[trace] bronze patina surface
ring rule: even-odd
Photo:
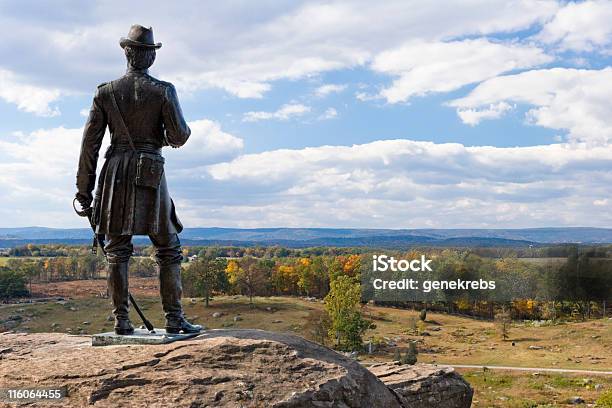
[[[169,193],[164,172],[164,160],[161,154],[162,148],[166,146],[177,148],[185,144],[190,136],[190,130],[183,116],[174,85],[149,76],[148,69],[153,63],[161,43],[155,43],[152,28],[133,24],[126,38],[121,38],[120,45],[124,50],[128,66],[126,74],[119,78],[99,85],[95,94],[83,135],[76,181],[77,191],[76,198],[84,209],[89,209],[96,233],[106,237],[104,250],[108,263],[108,286],[114,309],[116,335],[132,335],[135,331],[129,319],[128,263],[133,251],[132,235],[148,235],[155,247],[155,258],[159,267],[160,289],[166,320],[165,329],[169,334],[199,332],[202,326],[189,324],[184,317],[181,304],[182,288],[180,276],[182,256],[179,235],[183,227],[176,214],[175,207]],[[104,155],[105,160],[94,192],[98,158],[106,128],[110,131],[110,146]]]

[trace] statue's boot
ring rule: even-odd
[[[159,267],[160,289],[163,309],[165,314],[166,322],[165,329],[167,333],[176,334],[180,332],[187,333],[196,333],[202,331],[202,326],[189,323],[184,317],[181,302],[182,293],[181,274],[181,265],[177,263],[169,265],[163,265]]]
[[[130,335],[134,333],[134,329],[129,319],[128,278],[128,262],[122,262],[120,263],[108,263],[108,287],[114,308],[113,313],[115,317],[115,321],[114,330],[117,335]]]

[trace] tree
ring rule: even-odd
[[[26,296],[28,293],[26,286],[26,277],[20,270],[13,270],[6,267],[0,267],[0,298],[6,299],[16,297]]]
[[[282,294],[297,295],[299,286],[300,276],[295,266],[291,265],[284,265],[280,264],[274,271],[272,281],[273,279],[273,286],[276,292]]]
[[[503,307],[501,312],[496,315],[495,318],[497,324],[498,330],[501,336],[504,341],[508,340],[511,321],[510,313],[506,309],[506,307]]]
[[[362,317],[360,301],[361,296],[359,283],[355,279],[348,276],[339,276],[330,283],[331,288],[328,294],[325,298],[325,308],[331,320],[331,326],[329,332],[330,337],[335,338],[336,347],[342,350],[349,351],[359,350],[362,346],[362,335],[371,327],[371,323]]]
[[[314,296],[321,297],[327,293],[329,284],[328,281],[328,273],[322,257],[319,256],[311,258],[301,258],[296,267],[299,278],[298,285],[301,291],[308,296]]]
[[[193,280],[193,284],[194,290],[197,294],[201,294],[205,301],[205,306],[208,307],[213,291],[222,290],[223,287],[226,281],[225,271],[227,266],[224,260],[219,259],[207,256],[199,256],[195,261],[191,262],[186,271],[189,278]]]
[[[230,284],[238,289],[242,294],[246,293],[249,297],[251,305],[256,291],[264,286],[268,269],[265,263],[256,261],[257,259],[250,257],[245,257],[240,262],[233,260],[229,262],[225,270]]]

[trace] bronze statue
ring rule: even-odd
[[[114,307],[115,333],[125,335],[132,334],[134,330],[128,316],[128,263],[133,251],[132,235],[148,235],[156,250],[155,257],[159,269],[160,291],[166,321],[165,328],[168,333],[199,332],[203,327],[190,324],[183,316],[181,301],[181,246],[178,235],[183,228],[176,214],[174,204],[169,194],[164,173],[164,159],[160,153],[163,146],[177,148],[185,144],[190,135],[190,130],[183,116],[174,85],[149,76],[148,69],[153,63],[161,43],[155,43],[152,29],[133,24],[127,37],[120,40],[120,45],[124,50],[128,66],[126,74],[120,78],[98,86],[84,131],[77,174],[77,198],[83,209],[92,208],[91,217],[96,227],[96,233],[105,235],[106,241],[104,248],[108,263],[108,286]],[[105,161],[99,177],[95,197],[91,196],[95,185],[97,161],[105,130],[108,125],[112,143],[104,155]]]

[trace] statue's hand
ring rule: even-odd
[[[83,210],[89,209],[93,200],[92,194],[90,193],[77,192],[76,197],[77,200],[80,204]]]

